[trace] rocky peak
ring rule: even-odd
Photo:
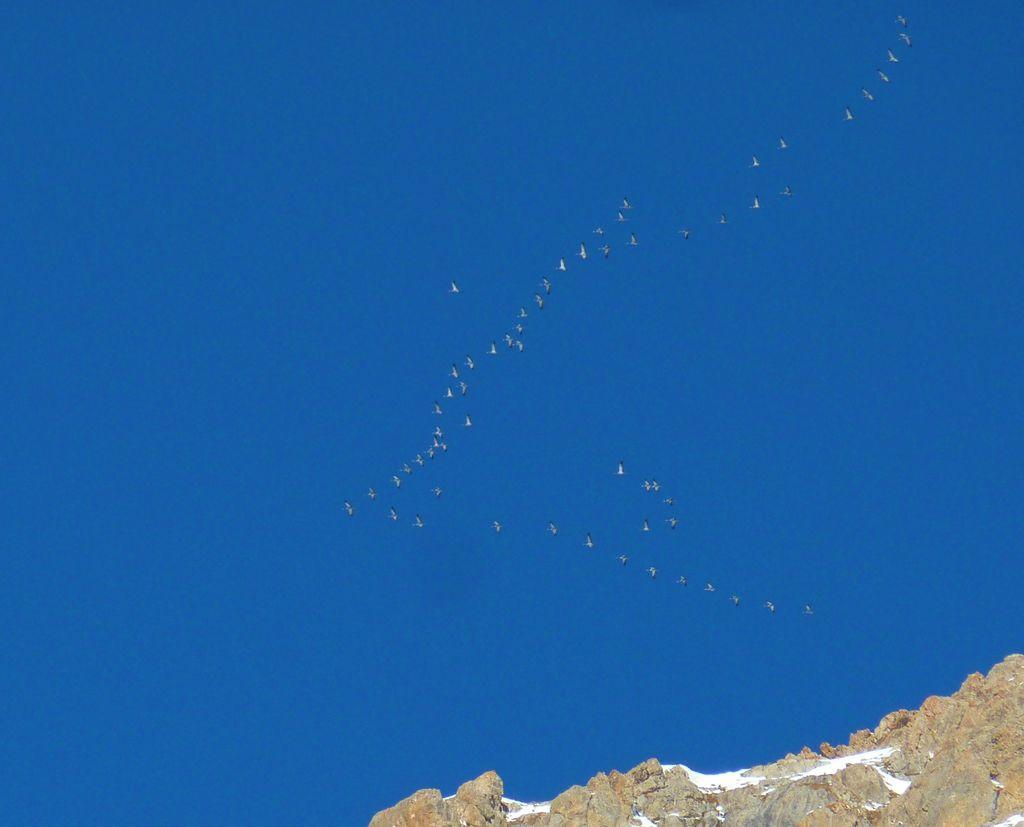
[[[723,823],[740,827],[860,827],[871,825],[958,827],[1024,823],[1024,655],[1011,655],[985,675],[971,674],[951,697],[929,696],[916,711],[898,710],[883,717],[875,729],[854,732],[846,745],[821,744],[817,752],[807,747],[776,762],[735,772],[705,775],[682,765],[664,765],[652,758],[626,772],[598,773],[583,786],[572,786],[549,803],[527,804],[503,797],[503,781],[492,771],[462,785],[454,796],[443,798],[438,790],[423,790],[375,816],[369,827],[717,827]]]

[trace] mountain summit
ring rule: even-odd
[[[573,786],[549,802],[527,804],[505,797],[502,779],[492,771],[462,785],[455,795],[444,799],[438,790],[423,790],[373,817],[369,827],[717,827],[722,824],[743,827],[868,827],[898,825],[909,827],[1024,827],[1024,655],[1010,655],[987,674],[973,673],[951,697],[929,696],[916,711],[900,710],[885,715],[873,731],[865,729],[852,734],[848,744],[834,747],[824,742],[816,752],[807,747],[774,763],[733,772],[705,775],[680,764],[663,764],[652,758],[625,773],[599,773],[582,786]]]

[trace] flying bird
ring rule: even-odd
[[[780,194],[787,197],[792,197],[793,191],[791,187],[787,185],[784,189]]]
[[[451,294],[458,294],[461,292],[456,282],[451,281],[449,291],[447,291]]]
[[[620,223],[628,221],[628,219],[620,210],[617,214],[616,221]]]
[[[584,543],[585,547],[589,548],[591,549],[595,547],[595,544],[590,533],[587,533]]]
[[[402,480],[397,475],[393,475],[391,479],[396,488],[400,488]]]
[[[912,45],[911,37],[907,33],[903,32],[899,32],[898,35],[899,38],[906,46],[911,47]]]
[[[906,28],[908,24],[908,21],[906,17],[902,15],[898,15],[895,20],[898,24]]]
[[[650,528],[648,518],[644,518],[642,526],[641,531],[646,532],[650,532]]]
[[[577,255],[583,260],[587,260],[587,251],[584,243],[580,241],[580,246]]]
[[[411,475],[413,469],[411,467],[408,463],[404,463],[402,468],[403,472],[408,475]]]
[[[722,212],[720,218],[718,222],[720,224],[727,224],[727,214],[724,212]]]
[[[898,63],[900,58],[897,58],[891,49],[887,49],[887,58],[888,62],[893,63]]]
[[[771,601],[765,601],[764,606],[770,613],[774,614],[776,610],[775,604]]]
[[[553,522],[549,522],[548,529],[547,529],[553,536],[557,536],[559,530],[557,525]]]
[[[778,147],[780,150],[784,150],[788,148],[788,144],[784,138],[780,135],[778,143]]]
[[[518,313],[518,318],[522,319],[528,317],[528,314],[524,306],[521,306]],[[521,331],[516,330],[520,333]]]
[[[368,495],[371,500],[375,500],[377,496],[377,494],[376,490],[372,487],[370,487],[368,493]]]
[[[674,498],[672,497],[668,497],[663,500],[663,503],[673,507],[674,504]]]
[[[628,243],[629,246],[634,246],[634,247],[638,246],[638,242],[637,237],[635,233],[630,233],[630,239]]]
[[[468,391],[468,384],[464,381],[460,381],[459,384],[460,390],[460,394],[463,396],[467,395]]]
[[[854,120],[854,116],[851,109],[847,106],[844,110],[844,121],[850,121]]]
[[[497,534],[502,531],[502,524],[498,521],[493,521],[492,526]]]
[[[436,415],[442,415],[443,411],[439,403],[436,400],[434,403],[433,413]]]
[[[624,462],[620,460],[618,463],[617,468],[615,474],[620,476],[626,474],[624,466]]]
[[[556,268],[560,271],[567,271],[566,263],[564,258],[560,258],[558,267]]]
[[[687,240],[691,234],[691,230],[688,228],[683,228],[678,231],[679,234],[683,236],[684,240]]]
[[[604,231],[602,227],[598,227],[592,232],[595,234],[601,236],[599,235],[604,235]]]
[[[712,582],[708,581],[705,585],[704,590],[707,592],[714,592],[715,588]]]
[[[418,527],[420,528],[424,527],[424,523],[422,519],[419,514],[416,514],[413,524],[414,527]]]
[[[493,340],[488,351],[488,355],[497,355],[496,343]]]
[[[421,454],[417,454],[414,460],[417,464],[421,466],[421,467],[425,465],[425,462]]]
[[[813,615],[814,613],[813,606],[809,603],[805,603],[803,609],[803,615]]]
[[[674,517],[667,518],[666,521],[671,529],[675,529],[679,522],[678,518]]]
[[[432,490],[432,493],[434,493],[435,497],[439,498],[442,494],[442,490],[439,486],[435,486]]]
[[[631,210],[632,206],[628,199],[629,198],[624,197],[622,201],[621,210]]]
[[[456,379],[459,378],[459,372],[457,367],[453,362],[449,373],[451,377]]]
[[[864,98],[868,101],[874,101],[875,99],[872,93],[866,88],[862,87],[861,91]]]
[[[646,570],[652,579],[655,579],[657,575],[657,569],[654,567],[650,567]]]
[[[548,278],[544,277],[542,280],[541,284],[544,289],[546,294],[550,296],[552,289],[552,283]]]
[[[623,566],[626,565],[629,559],[628,555],[620,555],[618,559]]]
[[[540,310],[542,310],[544,306],[544,298],[538,293],[534,293],[534,300]]]
[[[877,72],[882,82],[887,83],[891,83],[890,78],[880,69],[876,69]]]
[[[736,595],[734,594],[730,596],[731,603],[732,601],[735,606],[739,606],[740,602],[740,598]]]
[[[473,423],[472,422],[471,416],[467,413],[464,423],[463,422],[464,427],[472,427]]]
[[[354,506],[350,502],[346,500],[344,503],[344,508],[348,516],[353,516],[355,512]]]
[[[444,396],[446,398],[454,398],[454,393],[451,386],[447,386]],[[436,407],[436,402],[435,405]]]
[[[389,519],[396,521],[398,520],[398,514],[395,508],[391,507],[389,510]]]
[[[752,204],[750,205],[750,209],[760,209],[759,197],[755,195]]]
[[[761,163],[755,154],[752,158],[752,162],[749,166],[752,168],[760,167]]]
[[[684,576],[680,576],[676,582],[680,585],[684,586],[688,586],[687,578]]]
[[[466,366],[471,370],[475,368],[475,363],[471,356],[467,354],[465,361]]]

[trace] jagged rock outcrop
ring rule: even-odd
[[[421,790],[393,807],[377,814],[371,822],[371,827],[471,827],[506,827],[508,823],[506,816],[507,810],[503,802],[503,782],[496,772],[490,771],[460,786],[455,795],[449,798],[443,798],[439,790]]]
[[[438,790],[423,790],[375,816],[369,827],[716,827],[723,823],[740,827],[880,827],[885,824],[912,827],[974,827],[1017,822],[1014,817],[1024,813],[1024,655],[1011,655],[984,675],[972,674],[952,697],[929,696],[917,711],[899,710],[884,717],[875,729],[853,732],[848,745],[834,747],[825,743],[815,752],[808,748],[773,763],[733,773],[702,775],[682,765],[663,765],[653,758],[626,772],[599,773],[582,786],[573,786],[548,803],[525,804],[503,797],[503,782],[493,771],[461,786],[455,796],[445,799]]]

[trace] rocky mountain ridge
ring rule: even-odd
[[[1010,655],[985,675],[971,674],[952,697],[929,696],[916,711],[899,710],[884,716],[875,729],[853,732],[848,744],[834,747],[824,742],[816,752],[807,747],[774,763],[734,772],[706,776],[683,765],[664,765],[652,758],[626,772],[599,773],[582,786],[573,786],[549,802],[528,804],[505,797],[502,779],[492,771],[462,785],[454,796],[443,798],[439,790],[422,790],[372,818],[369,827],[717,827],[722,824],[740,827],[877,827],[884,824],[911,827],[970,827],[1024,825],[1024,655]]]

